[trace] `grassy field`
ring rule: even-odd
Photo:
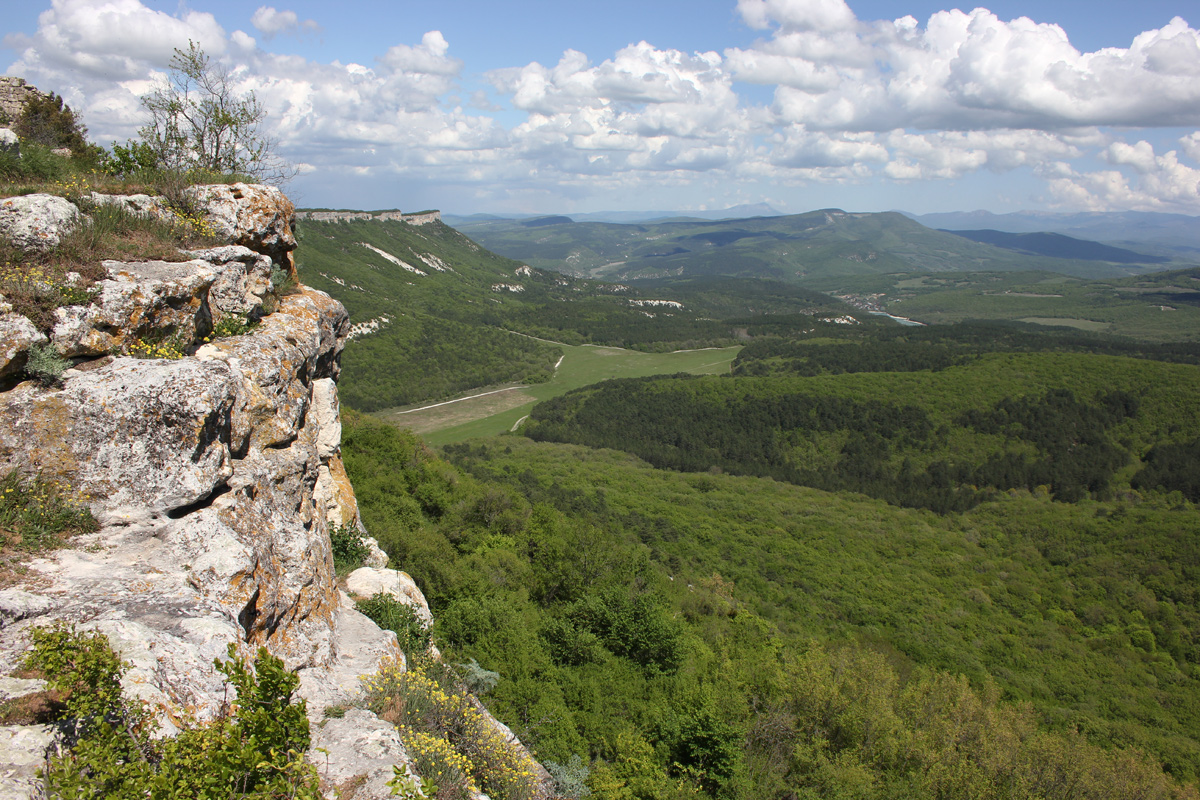
[[[399,427],[412,429],[434,447],[482,436],[492,436],[511,430],[527,415],[536,403],[606,379],[680,373],[703,374],[727,373],[741,347],[682,351],[659,354],[645,353],[613,347],[560,345],[564,354],[552,379],[544,384],[502,386],[470,392],[455,400],[429,405],[394,408],[376,412],[375,416]]]

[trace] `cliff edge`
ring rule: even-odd
[[[351,326],[343,306],[323,293],[286,280],[286,292],[274,280],[293,276],[294,210],[285,196],[270,187],[235,184],[190,189],[227,245],[189,253],[188,261],[103,262],[103,277],[92,286],[87,302],[55,309],[52,326],[39,328],[0,297],[0,476],[12,470],[68,485],[91,510],[100,527],[32,560],[0,593],[0,676],[12,675],[29,646],[29,629],[61,620],[104,633],[130,668],[123,678],[124,690],[158,708],[167,734],[179,709],[211,717],[225,698],[224,678],[212,666],[232,642],[248,654],[262,645],[299,673],[311,720],[322,722],[326,706],[348,703],[359,690],[359,676],[373,672],[388,656],[402,658],[394,637],[357,612],[334,578],[329,533],[334,526],[360,526],[354,494],[339,455],[338,361]],[[357,709],[334,725],[313,726],[313,746],[323,748],[317,765],[327,786],[356,777],[359,800],[388,794],[384,781],[407,759],[395,728]],[[48,725],[0,726],[0,798],[32,797],[37,791],[36,772],[54,735]],[[18,223],[40,241],[71,221],[25,209],[61,200],[0,199],[0,225],[8,236]],[[39,346],[73,362],[54,385],[27,379],[27,361]],[[129,342],[169,341],[169,357],[126,357]],[[38,681],[0,677],[0,701],[41,689]],[[217,337],[220,321],[233,317],[256,319],[259,324],[241,335]],[[156,214],[153,198],[93,196],[92,202],[122,204]]]

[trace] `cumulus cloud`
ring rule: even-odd
[[[882,131],[898,127],[955,129],[1022,128],[1050,130],[1079,126],[1115,125],[1200,125],[1200,33],[1178,17],[1162,28],[1138,35],[1128,48],[1108,48],[1091,53],[1079,53],[1061,27],[1020,18],[1005,22],[985,8],[936,12],[923,28],[912,17],[869,23],[848,18],[841,0],[815,3],[798,0],[742,0],[738,6],[749,25],[773,30],[771,37],[748,48],[731,48],[724,53],[736,80],[777,86],[775,109],[781,120],[816,129]]]
[[[251,17],[251,23],[267,40],[281,33],[295,34],[302,30],[317,33],[321,32],[321,27],[316,21],[309,19],[301,21],[296,13],[290,10],[279,11],[269,6],[260,6]]]
[[[464,64],[439,30],[362,57],[363,63],[324,63],[265,50],[273,37],[320,30],[316,22],[271,6],[259,6],[250,19],[252,33],[225,30],[213,15],[182,7],[173,15],[133,0],[54,0],[32,35],[5,38],[20,54],[8,71],[64,95],[102,143],[134,135],[140,118],[139,98],[164,74],[174,50],[194,41],[233,72],[237,90],[257,93],[285,157],[303,165],[304,178],[334,183],[338,176],[402,176],[407,180],[488,184],[490,197],[571,198],[593,191],[638,192],[647,187],[735,187],[744,181],[795,184],[953,180],[974,173],[1022,170],[1043,180],[1058,203],[1080,207],[1172,208],[1200,213],[1196,165],[1200,163],[1200,33],[1181,18],[1136,37],[1128,47],[1080,53],[1062,28],[1022,18],[1004,21],[985,8],[879,21],[858,20],[844,0],[735,0],[742,21],[762,34],[751,46],[689,53],[640,42],[594,58],[568,47],[555,64],[530,63],[486,72],[490,95],[464,75]],[[1150,145],[1152,127],[1185,128],[1175,150]],[[746,83],[770,87],[770,102],[749,101]]]
[[[1133,145],[1115,143],[1106,150],[1107,158],[1116,165],[1131,165],[1134,169],[1132,176],[1119,170],[1102,170],[1090,172],[1078,172],[1067,162],[1055,162],[1042,170],[1054,197],[1065,206],[1095,210],[1123,209],[1193,213],[1200,208],[1200,170],[1180,163],[1177,152],[1173,150],[1158,156],[1147,142],[1140,141]]]

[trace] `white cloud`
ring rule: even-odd
[[[1175,150],[1157,157],[1148,143],[1142,141],[1133,145],[1114,143],[1106,151],[1109,160],[1116,164],[1132,166],[1136,172],[1131,176],[1119,170],[1103,170],[1087,173],[1077,172],[1069,163],[1057,162],[1043,171],[1052,193],[1063,205],[1096,210],[1122,209],[1195,213],[1200,207],[1200,170],[1180,163]]]
[[[1197,131],[1183,137],[1179,140],[1182,149],[1193,161],[1200,162],[1200,131]]]
[[[279,11],[269,6],[260,6],[251,17],[251,24],[262,33],[267,40],[281,33],[298,33],[301,29],[318,34],[321,30],[321,26],[312,19],[300,20],[297,14],[292,10]]]
[[[979,172],[1025,171],[1043,179],[1058,202],[1085,207],[1171,208],[1200,213],[1194,165],[1200,163],[1200,34],[1181,19],[1138,36],[1129,47],[1081,54],[1061,28],[1021,19],[1005,21],[985,9],[936,12],[923,24],[914,19],[858,21],[843,0],[737,0],[742,20],[765,33],[755,44],[718,53],[657,48],[644,40],[598,60],[568,48],[554,65],[531,63],[486,73],[494,97],[472,85],[447,39],[437,30],[346,65],[272,53],[244,30],[226,31],[211,14],[186,10],[170,15],[133,0],[55,0],[31,36],[5,38],[20,54],[8,71],[65,96],[101,143],[134,135],[141,116],[139,99],[165,71],[174,50],[192,40],[233,71],[237,90],[257,92],[285,157],[304,165],[305,179],[333,184],[341,176],[388,176],[444,184],[493,183],[490,197],[573,198],[595,191],[631,193],[706,183],[707,189],[730,197],[743,180],[784,185],[948,180]],[[294,12],[261,5],[250,19],[261,41],[317,28]],[[1176,150],[1156,154],[1148,133],[1116,134],[1112,130],[1155,126],[1186,127]],[[737,90],[746,82],[774,88],[770,103],[750,102]]]
[[[772,22],[777,23],[786,29],[827,31],[851,27],[856,21],[853,13],[843,0],[738,0],[737,9],[749,27],[760,29],[769,27]]]
[[[986,9],[934,13],[922,29],[912,17],[874,23],[848,22],[836,3],[807,3],[802,0],[742,0],[739,6],[748,22],[759,27],[775,26],[771,38],[745,49],[731,48],[724,54],[736,80],[777,85],[776,110],[783,122],[803,123],[810,129],[889,130],[897,127],[958,129],[1021,128],[1050,130],[1083,125],[1179,125],[1200,123],[1200,34],[1178,16],[1163,28],[1138,35],[1127,49],[1109,48],[1092,53],[1079,53],[1060,27],[1020,18],[1005,22]],[[805,16],[832,20],[825,26]]]

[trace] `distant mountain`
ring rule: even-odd
[[[594,212],[571,215],[578,221],[622,223],[659,222],[674,220],[718,220],[781,216],[782,213],[764,202],[755,204],[743,204],[720,210],[656,211],[636,211],[620,212],[614,211]]]
[[[1166,263],[1171,259],[1161,256],[1155,256],[1055,233],[1040,232],[1032,233],[1013,233],[994,230],[963,230],[959,231],[945,231],[971,240],[1019,252],[1061,258],[1129,264]]]
[[[1148,245],[1182,254],[1200,253],[1200,218],[1186,215],[1152,212],[1084,212],[1080,213],[1018,212],[999,214],[983,211],[918,214],[901,212],[927,226],[940,229],[957,231],[986,229],[1014,233],[1052,232],[1083,239],[1127,246]]]
[[[629,211],[605,211],[570,214],[572,221],[586,222],[603,222],[625,224],[635,223],[692,220],[719,220],[779,216],[783,213],[764,203],[738,205],[727,209],[700,211],[668,210]],[[503,220],[521,220],[550,218],[546,215],[514,213],[508,214],[479,213],[471,215],[444,214],[443,219],[453,227],[484,221]]]
[[[835,208],[795,215],[721,220],[689,220],[619,224],[555,217],[523,221],[488,220],[460,223],[459,229],[493,251],[535,266],[576,276],[620,281],[681,276],[766,277],[800,283],[815,288],[838,288],[846,276],[925,272],[1043,270],[1081,277],[1108,277],[1145,272],[1163,259],[1120,251],[1121,259],[1097,261],[1094,250],[1087,259],[1020,252],[931,229],[899,213],[849,213]]]

